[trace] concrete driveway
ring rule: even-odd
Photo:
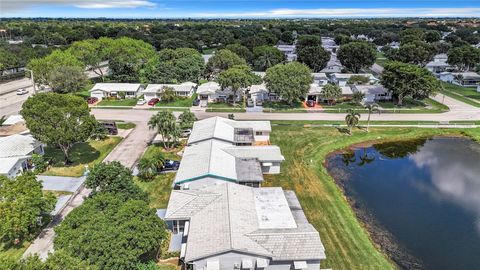
[[[54,176],[38,175],[36,180],[41,180],[43,185],[43,186],[42,190],[55,191],[61,191],[74,192],[78,190],[85,180],[85,177],[66,177]]]

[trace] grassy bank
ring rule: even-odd
[[[64,159],[62,151],[58,148],[48,147],[45,148],[45,157],[52,161],[52,166],[44,173],[45,175],[66,176],[77,177],[82,176],[85,170],[85,165],[89,165],[89,167],[102,161],[115,147],[122,139],[119,137],[108,137],[107,139],[99,141],[94,140],[83,143],[76,143],[70,150],[70,158],[73,163],[68,166],[63,165]]]
[[[318,127],[314,128],[300,128],[296,126],[274,126],[271,136],[272,143],[278,145],[286,159],[282,166],[282,173],[278,175],[268,175],[266,185],[273,186],[279,186],[295,191],[302,205],[309,220],[319,231],[327,252],[327,259],[321,268],[346,269],[395,269],[393,263],[381,253],[371,241],[368,235],[356,217],[342,193],[326,170],[323,165],[326,155],[333,151],[344,148],[350,145],[366,141],[383,140],[399,140],[427,136],[451,134],[465,134],[480,140],[480,129],[451,130],[407,128],[372,128],[370,133],[355,129],[353,137],[344,135],[335,128]]]
[[[442,82],[443,90],[440,90],[440,93],[450,97],[471,105],[476,107],[480,107],[480,93],[476,92],[476,88],[468,87],[464,87],[456,85],[450,83]]]

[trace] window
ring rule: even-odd
[[[257,131],[256,130],[255,135],[259,136],[263,135],[263,132],[261,131]]]

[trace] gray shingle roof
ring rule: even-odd
[[[293,260],[324,259],[326,255],[318,233],[310,224],[303,222],[298,222],[293,218],[300,215],[291,213],[290,207],[297,208],[285,203],[296,199],[287,199],[281,188],[255,188],[229,183],[222,183],[201,190],[173,191],[168,205],[166,217],[167,220],[190,220],[189,230],[185,256],[185,261],[192,261],[228,251],[237,251],[269,257],[273,260]],[[264,220],[264,214],[270,219],[270,229],[261,229],[261,224]],[[188,210],[193,206],[194,210]]]

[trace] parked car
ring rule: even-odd
[[[256,102],[256,106],[263,106],[263,101],[259,99],[257,99]]]
[[[144,99],[139,99],[136,104],[138,105],[142,105],[146,104],[146,100]]]
[[[254,103],[252,99],[250,98],[248,99],[247,100],[247,107],[254,107]]]
[[[186,137],[190,136],[190,135],[192,131],[191,129],[184,129],[183,131],[182,129],[181,136],[181,137],[185,138]]]
[[[198,106],[200,103],[200,99],[195,99],[194,101],[193,99],[192,105],[194,106]]]
[[[316,103],[314,100],[307,100],[306,105],[309,107],[315,107]]]
[[[109,135],[117,135],[118,133],[118,129],[116,123],[113,121],[110,121],[106,122],[100,122],[101,125],[108,131]]]
[[[148,101],[148,105],[153,106],[159,102],[161,100],[157,98],[153,98]]]
[[[88,97],[87,99],[87,103],[89,104],[93,104],[97,102],[98,100],[98,98],[96,97]]]
[[[181,162],[177,161],[167,159],[163,162],[163,166],[162,170],[178,170],[179,167]]]
[[[16,91],[17,96],[18,95],[21,95],[28,94],[29,91],[23,88],[19,89]]]

